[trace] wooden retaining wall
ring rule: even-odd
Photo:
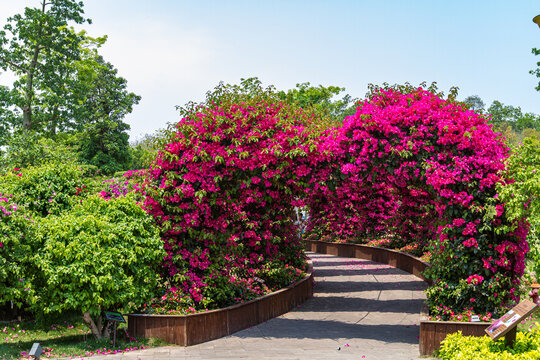
[[[470,336],[476,336],[481,337],[487,334],[483,331],[491,325],[491,323],[485,322],[462,322],[440,321],[430,321],[426,318],[420,322],[420,327],[419,348],[421,356],[431,356],[433,352],[439,349],[442,342],[448,334],[450,334],[461,331],[463,335]]]
[[[288,287],[247,302],[216,310],[187,315],[164,315],[128,314],[128,331],[132,336],[145,338],[154,337],[162,339],[170,343],[185,346],[193,345],[222,337],[261,323],[288,312],[305,301],[313,295],[313,269],[310,261],[308,274],[304,278]]]
[[[375,247],[358,244],[341,244],[328,242],[308,240],[304,240],[304,246],[306,250],[326,254],[345,257],[365,259],[380,263],[387,264],[414,275],[418,277],[429,284],[432,282],[423,275],[424,271],[432,265],[420,259],[408,254],[397,251],[379,247]]]

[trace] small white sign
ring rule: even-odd
[[[471,320],[469,321],[474,322],[480,322],[480,319],[478,315],[472,315],[471,318]]]

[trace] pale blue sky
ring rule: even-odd
[[[369,83],[436,82],[445,93],[451,86],[459,86],[460,100],[469,95],[479,95],[488,107],[494,99],[540,114],[540,94],[534,88],[538,81],[528,73],[540,59],[531,54],[531,47],[540,47],[540,28],[531,21],[540,11],[540,1],[452,0],[378,0],[326,0],[222,1],[124,0],[85,0],[85,13],[94,23],[85,27],[91,35],[109,35],[109,40],[101,52],[128,81],[130,90],[142,96],[142,101],[126,119],[131,126],[133,139],[179,120],[174,106],[203,99],[205,92],[221,81],[237,83],[242,78],[257,76],[267,85],[273,84],[279,89],[290,88],[301,82],[344,87],[352,97],[364,97]],[[0,27],[9,15],[22,11],[25,6],[36,6],[39,0],[0,0]],[[0,84],[9,82],[9,77],[2,74]]]

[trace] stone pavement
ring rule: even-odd
[[[370,360],[419,359],[418,343],[420,311],[424,298],[425,283],[414,276],[389,266],[364,260],[339,257],[314,253],[307,253],[313,261],[315,278],[314,297],[290,312],[261,324],[226,337],[190,347],[167,346],[107,356],[93,356],[87,359],[94,360],[223,359],[362,359]]]

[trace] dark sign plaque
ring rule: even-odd
[[[493,340],[496,340],[507,334],[510,330],[514,329],[523,319],[527,317],[536,310],[537,306],[536,304],[528,300],[523,300],[499,319],[495,321],[492,325],[488,327],[485,331]]]
[[[126,322],[121,313],[116,312],[104,311],[105,318],[108,320],[116,322],[126,323]]]

